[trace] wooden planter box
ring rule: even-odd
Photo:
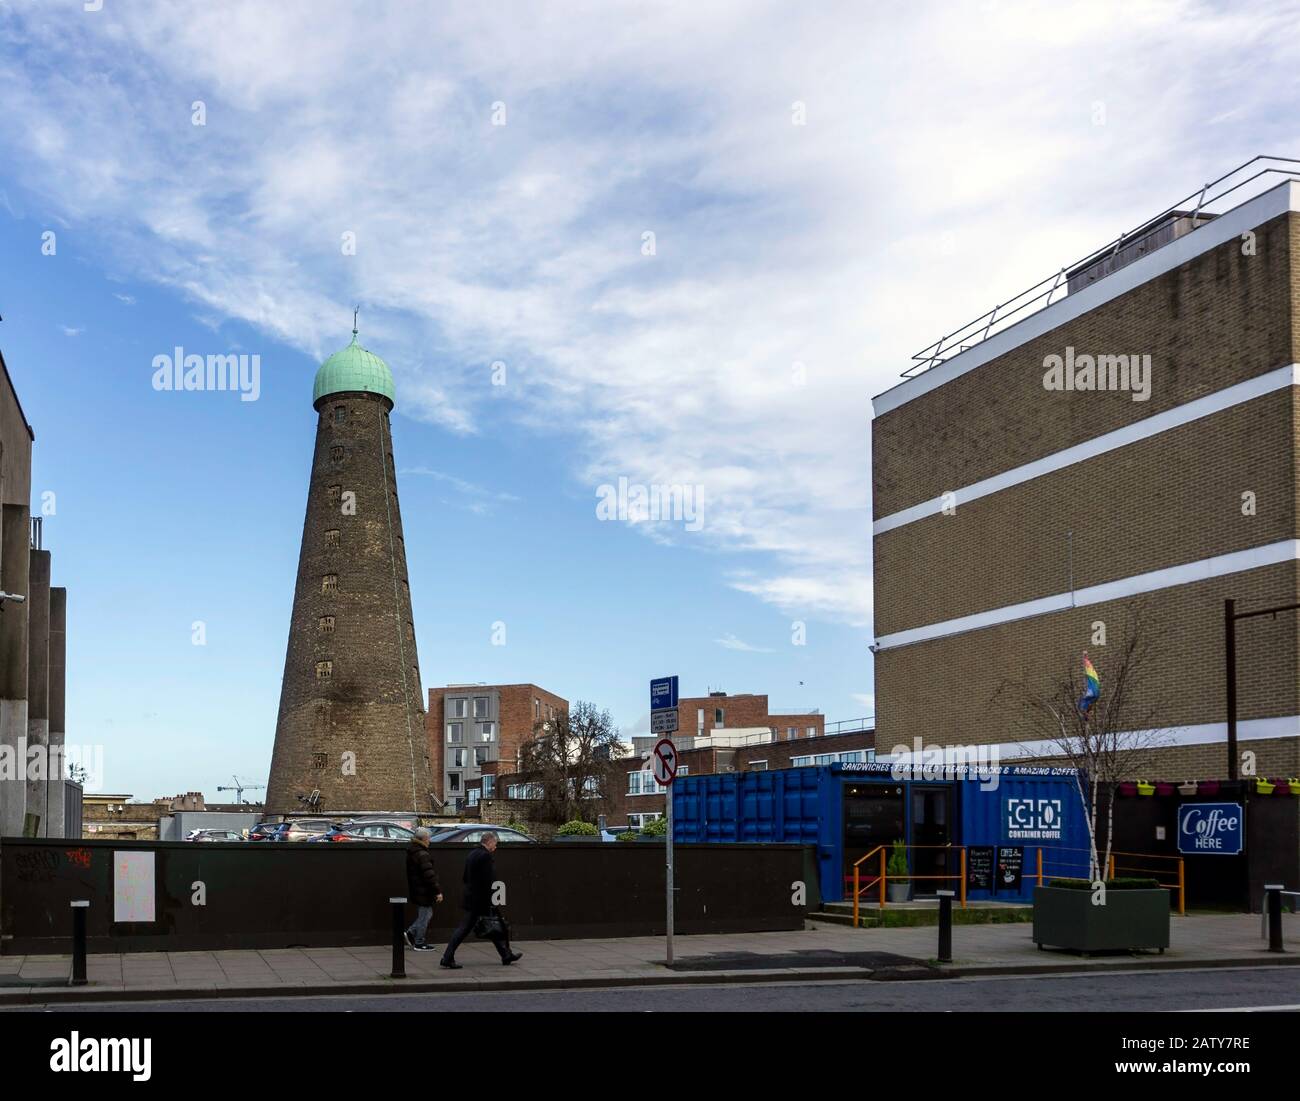
[[[1107,890],[1105,906],[1093,906],[1091,891],[1065,888],[1037,887],[1034,892],[1033,915],[1033,938],[1038,947],[1059,947],[1086,953],[1095,951],[1157,949],[1162,953],[1170,944],[1170,892],[1162,888],[1147,890]]]

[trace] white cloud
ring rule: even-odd
[[[700,484],[707,500],[701,533],[647,531],[656,538],[743,554],[732,584],[791,613],[866,624],[870,617],[870,396],[892,384],[915,350],[1256,152],[1290,152],[1298,129],[1288,96],[1299,40],[1294,4],[984,2],[960,14],[938,1],[881,11],[849,1],[808,7],[730,2],[678,7],[554,2],[532,8],[231,2],[215,4],[111,4],[91,17],[77,4],[16,3],[0,17],[11,55],[0,75],[0,152],[50,217],[101,234],[103,258],[123,276],[177,287],[207,316],[245,321],[320,357],[339,343],[359,299],[365,340],[394,366],[401,410],[457,433],[475,433],[487,401],[534,432],[564,432],[579,487],[615,482]],[[504,389],[485,384],[492,361],[509,365]],[[191,125],[192,100],[207,104],[207,126]],[[657,255],[641,255],[642,231],[656,233]],[[791,125],[793,102],[806,104],[807,125]],[[356,234],[356,256],[341,254],[341,234]],[[490,124],[495,101],[506,104],[507,125]]]
[[[66,337],[74,337],[78,336],[85,331],[83,327],[70,327],[66,325],[59,326]]]
[[[715,643],[727,649],[746,652],[763,653],[772,653],[773,649],[752,645],[742,640],[733,634],[729,633],[723,637],[715,639]]]

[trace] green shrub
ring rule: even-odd
[[[1105,881],[1106,890],[1142,890],[1157,889],[1160,885],[1155,879],[1131,877],[1110,879]],[[1081,890],[1091,890],[1094,884],[1086,879],[1070,878],[1049,879],[1047,887]]]
[[[560,826],[556,831],[556,836],[599,836],[600,831],[594,824],[579,820],[572,820]]]
[[[641,836],[660,837],[666,837],[668,828],[667,820],[663,818],[653,820],[645,825],[641,831]]]
[[[891,878],[906,878],[909,874],[906,850],[903,840],[896,840],[893,844],[892,852],[887,862],[887,875]]]
[[[629,829],[629,830],[621,832],[616,835],[617,841],[622,842],[634,842],[637,837],[637,833]]]

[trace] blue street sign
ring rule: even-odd
[[[678,676],[673,676],[655,679],[650,682],[650,691],[651,711],[667,709],[676,709],[678,705]]]
[[[1242,805],[1234,803],[1194,803],[1181,806],[1178,813],[1178,851],[1183,854],[1237,855],[1243,850],[1244,816]]]

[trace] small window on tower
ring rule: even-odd
[[[331,547],[338,546],[340,542],[340,529],[330,529],[325,532],[325,539],[326,545]]]
[[[340,405],[335,407],[334,412],[334,420],[335,424],[343,424],[346,420],[346,406]]]
[[[329,574],[322,577],[322,593],[332,593],[337,591],[337,575]]]
[[[332,661],[322,661],[316,663],[316,671],[317,679],[329,679],[332,675]]]
[[[327,765],[327,755],[324,753],[314,753],[312,756],[312,767],[315,769],[324,769]]]
[[[406,625],[406,636],[409,641],[414,639],[414,632],[413,623],[409,622]]]
[[[330,457],[332,461],[339,462],[343,460],[344,456],[344,448],[340,445],[331,446],[330,453]]]
[[[339,502],[341,499],[341,495],[342,489],[341,485],[332,485],[327,488],[330,502]]]
[[[324,616],[319,618],[319,627],[322,632],[331,633],[335,630],[335,616]]]

